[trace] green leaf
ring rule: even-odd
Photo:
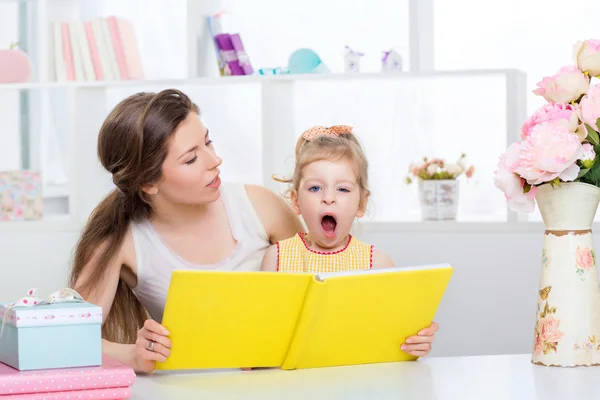
[[[600,157],[596,157],[595,163],[594,164],[588,173],[587,173],[582,177],[581,181],[587,183],[598,186],[600,183]]]
[[[554,190],[555,186],[554,188],[555,185],[559,187],[561,186],[561,183],[558,177],[556,178],[551,181],[549,181],[549,182]]]
[[[600,130],[600,118],[598,118],[596,122],[596,125],[599,130]]]
[[[600,144],[600,139],[598,133],[592,128],[587,124],[584,124],[588,133],[586,139],[590,141],[594,146],[596,146]]]
[[[580,171],[577,177],[577,179],[579,179],[583,177],[585,175],[591,170],[589,169],[580,169]]]

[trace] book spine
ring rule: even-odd
[[[65,60],[64,55],[63,43],[61,22],[54,22],[52,25],[53,29],[54,49],[54,57],[55,73],[56,81],[63,82],[67,80],[67,73]]]
[[[229,34],[220,34],[215,37],[216,42],[222,58],[226,64],[226,68],[225,75],[244,75],[244,71],[241,67],[234,48]]]
[[[129,387],[134,384],[136,376],[132,368],[126,367],[115,369],[104,369],[96,367],[87,367],[83,368],[74,368],[28,371],[23,372],[15,370],[14,373],[3,373],[0,377],[0,399],[7,395],[13,395],[17,393],[25,394],[38,393],[52,393],[64,391],[103,389],[121,387]]]
[[[67,22],[61,22],[62,41],[63,55],[65,61],[66,75],[68,81],[76,81],[75,72],[74,59],[73,52],[71,44],[70,31],[69,26]]]
[[[281,368],[283,370],[292,370],[296,368],[303,354],[304,347],[309,340],[310,332],[315,321],[315,317],[317,313],[323,297],[325,293],[325,284],[317,280],[313,278],[308,288],[303,306],[285,358]]]
[[[116,387],[114,388],[82,390],[74,390],[55,392],[51,394],[47,393],[14,394],[7,397],[7,400],[58,400],[87,399],[119,400],[131,398],[131,387]]]
[[[89,52],[91,57],[91,61],[95,75],[96,80],[100,81],[104,81],[104,74],[100,58],[100,53],[99,44],[95,36],[92,25],[92,21],[84,21],[84,27],[86,36],[89,47]]]
[[[120,32],[118,19],[113,16],[107,17],[107,21],[110,35],[115,53],[117,63],[120,77],[124,80],[129,80],[130,76],[127,64],[124,46],[121,32]]]

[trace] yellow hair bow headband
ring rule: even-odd
[[[352,134],[353,132],[353,127],[346,125],[335,125],[330,127],[316,126],[309,129],[304,132],[302,136],[305,140],[310,141],[320,136],[337,137],[341,135]]]

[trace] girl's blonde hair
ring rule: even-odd
[[[323,134],[307,139],[306,132],[300,136],[296,144],[295,155],[295,163],[294,172],[292,178],[279,178],[273,177],[273,179],[279,182],[291,184],[286,194],[288,196],[291,190],[298,191],[300,182],[303,176],[303,171],[306,166],[314,162],[322,160],[335,161],[345,160],[349,162],[354,166],[357,182],[361,190],[361,206],[365,206],[370,194],[368,182],[368,162],[363,149],[357,138],[353,133],[349,132],[341,134]],[[329,128],[324,128],[318,127],[325,131]]]

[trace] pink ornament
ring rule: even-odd
[[[32,70],[32,66],[29,58],[26,53],[18,49],[12,49],[0,50],[0,83],[10,83],[25,82],[29,80]]]

